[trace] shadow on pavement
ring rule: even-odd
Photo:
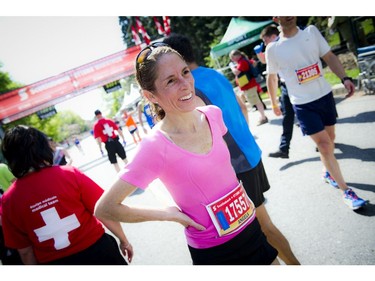
[[[83,172],[84,172],[97,166],[100,165],[105,162],[109,160],[108,159],[107,155],[105,155],[103,156],[98,158],[79,166],[78,169]]]
[[[317,157],[310,158],[299,160],[300,161],[289,162],[289,163],[285,165],[280,168],[280,171],[283,171],[288,169],[294,166],[302,164],[308,162],[321,161],[319,156]]]
[[[350,158],[357,159],[362,161],[375,162],[375,148],[366,148],[364,149],[356,147],[357,146],[341,143],[336,143],[335,146],[337,149],[341,150],[342,154],[335,154],[337,159],[345,159]]]
[[[375,206],[374,204],[366,203],[368,204],[364,207],[360,209],[353,211],[356,213],[360,215],[366,216],[369,217],[375,216]]]
[[[339,124],[346,123],[371,123],[375,122],[375,111],[371,111],[369,112],[363,112],[355,116],[343,118],[339,118],[337,119],[337,123],[341,123]]]
[[[340,150],[343,153],[339,154],[340,153],[335,153],[336,159],[357,159],[362,161],[375,162],[375,148],[362,149],[355,146],[340,143],[336,143],[335,148]],[[321,161],[319,157],[312,157],[314,158],[309,158],[300,160],[298,161],[290,162],[280,168],[280,172],[288,169],[294,166],[302,164],[306,162],[319,161]]]
[[[346,98],[343,96],[334,96],[335,101],[336,105],[345,100]]]
[[[362,149],[355,146],[345,144],[341,143],[335,143],[335,148],[341,150],[342,154],[338,154],[336,153],[335,155],[337,159],[346,159],[350,158],[357,159],[362,161],[375,162],[375,148],[372,148]]]
[[[352,183],[348,182],[347,185],[354,187],[357,189],[361,189],[362,190],[375,192],[375,185],[366,184],[356,183]]]

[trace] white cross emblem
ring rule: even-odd
[[[68,247],[70,244],[68,233],[73,230],[79,227],[80,224],[75,214],[73,214],[62,219],[60,217],[55,208],[56,207],[51,208],[46,210],[40,213],[46,225],[40,228],[34,230],[34,231],[38,237],[40,243],[50,239],[54,239],[54,245],[56,250],[59,250]]]
[[[105,125],[104,123],[104,128],[103,132],[104,134],[110,136],[108,137],[112,137],[113,133],[113,131],[114,131],[112,127],[111,127],[106,123]]]

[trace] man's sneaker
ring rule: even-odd
[[[269,157],[278,158],[289,158],[289,153],[287,152],[283,152],[285,151],[278,150],[278,151],[271,153],[269,153]]]
[[[355,193],[351,188],[349,188],[344,192],[343,199],[345,204],[349,206],[352,210],[356,210],[362,207],[366,204],[366,201],[358,197]]]
[[[339,188],[337,183],[334,179],[329,173],[327,170],[323,175],[323,180],[327,183],[328,183],[332,186],[337,189]]]

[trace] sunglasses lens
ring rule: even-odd
[[[140,64],[144,62],[147,57],[151,52],[151,50],[148,46],[146,49],[142,50],[139,54],[137,59],[137,63]]]
[[[137,64],[140,64],[144,62],[150,54],[152,51],[154,49],[158,47],[165,46],[169,46],[165,43],[161,42],[156,42],[144,48],[138,55],[136,60]]]

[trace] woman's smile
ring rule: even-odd
[[[193,95],[192,93],[189,94],[180,98],[179,100],[182,101],[186,101],[191,99]]]

